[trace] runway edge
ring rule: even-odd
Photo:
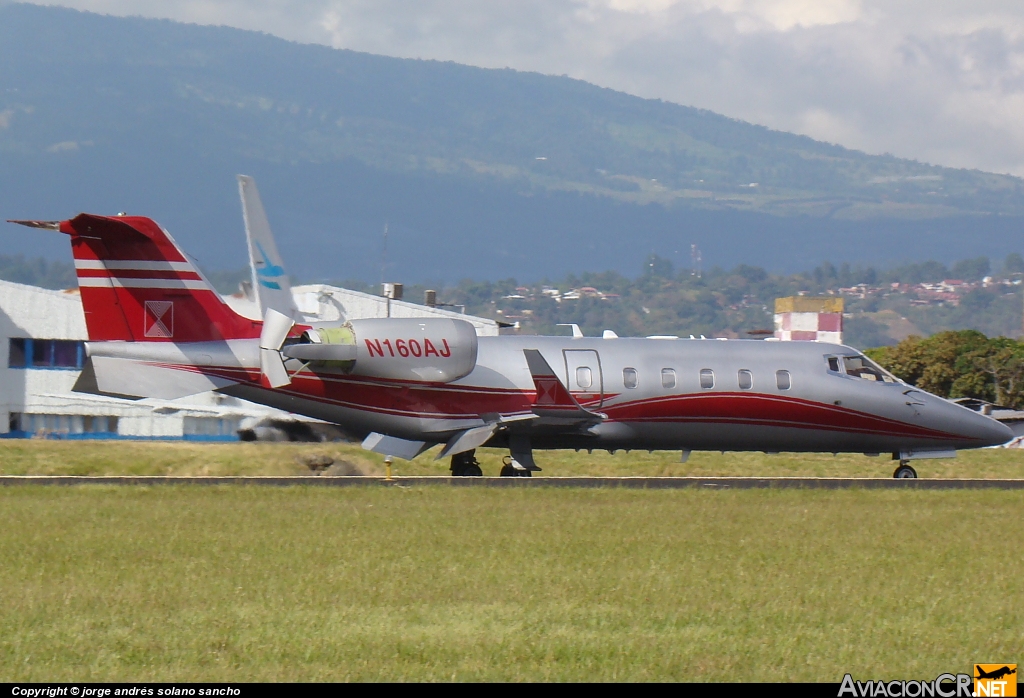
[[[926,479],[848,478],[758,477],[544,477],[522,478],[478,477],[402,476],[389,479],[378,476],[117,476],[9,475],[0,477],[0,485],[54,485],[65,486],[88,485],[143,486],[174,485],[213,485],[335,487],[376,486],[530,487],[669,489],[701,488],[706,489],[923,489],[927,490],[970,489],[1024,489],[1024,479]]]

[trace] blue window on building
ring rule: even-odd
[[[28,340],[20,338],[11,338],[9,344],[9,367],[14,368],[22,368],[26,366],[26,343]]]
[[[20,413],[11,413],[9,423],[10,432],[20,432],[27,435],[44,435],[58,437],[65,437],[77,435],[116,435],[118,431],[118,416],[71,415]]]
[[[9,360],[8,364],[10,368],[63,369],[82,369],[85,357],[84,342],[73,340],[59,340],[24,338],[11,338],[9,345]]]

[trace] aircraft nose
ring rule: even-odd
[[[987,421],[987,423],[984,428],[985,432],[984,438],[987,445],[992,446],[1004,444],[1014,438],[1014,432],[1006,425],[993,418],[982,415],[976,415]]]
[[[954,431],[963,435],[973,441],[975,447],[994,446],[1003,444],[1014,438],[1012,430],[1004,424],[992,418],[958,405],[947,403],[955,409],[956,427]]]

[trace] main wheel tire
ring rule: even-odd
[[[505,456],[503,459],[503,466],[500,471],[500,477],[532,477],[532,473],[529,470],[513,465],[513,460],[511,456]]]
[[[453,455],[450,468],[453,477],[476,476],[482,476],[482,470],[474,455],[474,451],[471,451]]]
[[[898,479],[917,479],[918,477],[916,470],[908,464],[900,464],[893,473],[893,478]]]

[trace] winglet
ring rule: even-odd
[[[582,407],[563,384],[539,351],[535,349],[525,349],[524,353],[536,388],[536,396],[532,407],[534,413],[544,417],[558,417],[601,421],[605,416],[590,411]]]

